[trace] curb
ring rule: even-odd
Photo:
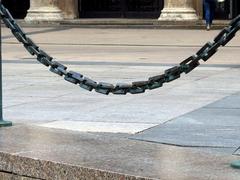
[[[78,19],[74,20],[52,21],[51,22],[47,21],[39,22],[32,22],[30,23],[23,20],[17,20],[17,21],[21,26],[26,27],[42,27],[61,26],[83,28],[131,28],[136,29],[134,28],[149,29],[205,29],[205,23],[203,20],[193,21],[160,21],[153,19],[147,19],[149,20],[143,19]],[[227,25],[231,21],[225,20],[216,20],[214,26],[213,24],[212,29],[221,29]]]

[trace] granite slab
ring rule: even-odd
[[[171,144],[182,146],[199,147],[227,148],[232,149],[239,147],[240,143],[240,123],[239,119],[240,115],[239,102],[239,95],[234,94],[234,95],[224,98],[216,102],[194,111],[157,126],[149,129],[143,132],[137,134],[131,137],[131,138],[145,141],[158,142],[158,143]]]
[[[44,179],[57,179],[62,180],[69,179],[73,180],[78,179],[102,179],[106,180],[111,179],[125,179],[129,180],[136,179],[159,179],[170,180],[174,179],[195,180],[209,179],[214,180],[238,180],[240,176],[240,171],[231,168],[230,163],[239,157],[230,155],[207,153],[194,149],[169,146],[132,140],[125,138],[114,137],[110,135],[106,136],[102,134],[82,133],[71,131],[42,128],[35,126],[17,125],[13,127],[0,129],[0,172],[24,177]]]
[[[218,101],[207,106],[209,108],[225,108],[240,109],[240,93],[238,93],[224,98],[220,101]]]
[[[16,175],[9,173],[4,172],[0,172],[0,179],[3,180],[41,180],[38,178],[33,178],[27,177]]]

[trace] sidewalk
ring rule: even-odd
[[[16,42],[7,29],[3,28],[3,50],[4,114],[5,119],[13,121],[15,127],[0,129],[1,157],[0,171],[4,172],[2,176],[18,176],[48,179],[56,176],[60,179],[66,179],[70,174],[87,179],[91,176],[106,179],[116,178],[135,179],[140,176],[152,179],[214,179],[233,180],[239,178],[240,170],[230,169],[230,162],[240,157],[231,155],[240,145],[239,138],[239,106],[240,80],[239,59],[239,34],[227,47],[223,48],[210,60],[202,65],[193,72],[157,90],[149,91],[142,95],[112,96],[107,96],[85,91],[64,81],[61,77],[57,77],[37,62]],[[25,28],[32,39],[50,54],[73,70],[79,72],[98,81],[104,81],[112,83],[145,80],[150,76],[159,74],[193,54],[207,41],[211,41],[218,31],[190,30],[134,29],[103,29],[63,27]]]

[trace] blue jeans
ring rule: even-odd
[[[204,10],[206,23],[207,25],[211,25],[214,18],[214,16],[216,5],[216,1],[214,0],[204,0],[203,2],[204,6]]]

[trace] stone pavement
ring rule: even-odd
[[[232,160],[240,158],[231,154],[240,145],[238,132],[239,128],[239,101],[240,85],[239,55],[239,35],[225,48],[221,49],[213,58],[191,73],[174,82],[165,85],[160,89],[147,92],[141,95],[113,96],[107,96],[85,91],[64,81],[50,72],[44,67],[36,62],[12,37],[7,29],[3,29],[3,47],[4,115],[5,119],[13,121],[14,127],[0,130],[1,152],[9,158],[30,158],[32,163],[39,158],[40,163],[50,161],[71,165],[75,167],[86,167],[119,174],[125,174],[150,178],[169,179],[238,179],[240,171],[231,169],[229,165]],[[51,27],[47,28],[25,28],[33,40],[50,54],[73,70],[78,71],[98,81],[104,81],[113,83],[144,80],[151,76],[158,74],[196,52],[206,41],[212,40],[219,31],[187,30],[136,29],[81,29],[69,27]],[[45,175],[31,174],[24,169],[18,170],[18,168],[8,169],[0,165],[2,171],[28,177],[41,178],[47,174],[52,177],[45,169]],[[187,146],[182,148],[166,145]],[[67,173],[72,171],[66,167]]]
[[[130,138],[137,139],[146,141],[157,142],[167,144],[171,144],[190,147],[213,148],[208,150],[216,150],[225,151],[231,154],[235,150],[239,147],[240,141],[240,136],[239,132],[240,128],[239,119],[240,115],[239,106],[238,102],[240,97],[239,94],[240,93],[230,96],[216,102],[174,119],[170,121],[152,128],[143,132],[136,134]]]

